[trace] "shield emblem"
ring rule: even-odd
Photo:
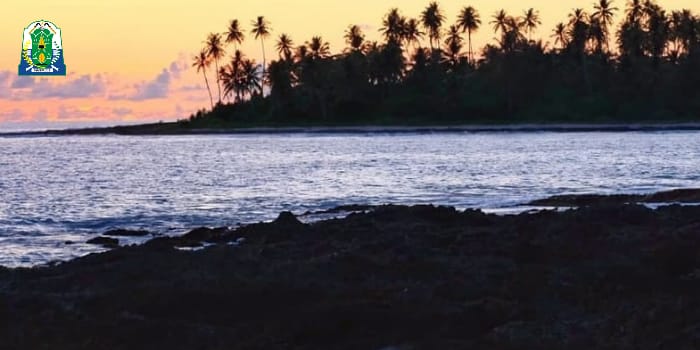
[[[38,66],[48,66],[51,62],[53,53],[52,46],[53,34],[47,28],[40,28],[31,33],[32,41],[31,59],[34,64]]]
[[[22,49],[20,63],[18,67],[18,74],[22,76],[26,75],[31,76],[66,76],[66,67],[63,56],[62,36],[61,29],[53,23],[45,20],[39,20],[30,23],[23,31],[22,40]]]

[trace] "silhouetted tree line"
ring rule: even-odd
[[[632,0],[621,11],[609,0],[599,0],[590,12],[576,8],[552,32],[553,47],[530,36],[541,23],[538,12],[532,8],[517,17],[500,10],[487,23],[497,36],[497,43],[486,45],[478,56],[472,49],[471,35],[481,29],[482,21],[477,10],[470,6],[462,9],[454,24],[449,24],[438,3],[432,1],[417,18],[406,18],[398,8],[391,9],[382,20],[382,42],[367,41],[360,26],[350,25],[345,33],[346,48],[340,53],[332,54],[328,43],[319,35],[297,46],[287,34],[281,34],[275,43],[277,58],[260,66],[236,48],[246,38],[238,20],[233,20],[225,34],[210,34],[202,51],[193,64],[202,71],[212,100],[212,112],[201,111],[189,119],[191,123],[323,123],[414,123],[549,121],[691,120],[700,116],[700,18],[688,10],[668,12],[653,1]],[[264,17],[258,17],[252,24],[251,34],[263,44],[272,31]],[[213,62],[217,68],[218,104],[214,103],[205,69]],[[625,17],[617,29],[611,27],[617,11]],[[224,42],[235,45],[231,57],[225,58]],[[229,60],[220,66],[221,59]]]

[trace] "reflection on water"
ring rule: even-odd
[[[365,135],[273,135],[126,137],[119,136],[0,138],[0,264],[13,266],[34,264],[56,259],[64,259],[96,251],[96,247],[83,244],[87,237],[114,228],[142,228],[164,234],[176,234],[195,226],[226,226],[272,219],[283,209],[301,213],[326,209],[343,204],[409,204],[428,203],[499,210],[553,194],[594,192],[598,193],[643,192],[699,185],[700,132],[611,133],[513,133]]]

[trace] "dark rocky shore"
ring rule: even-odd
[[[446,133],[523,132],[651,132],[674,131],[695,131],[700,130],[700,122],[660,122],[622,123],[525,123],[499,124],[466,124],[444,125],[421,124],[413,125],[302,125],[293,126],[287,125],[256,125],[225,128],[195,128],[179,122],[174,122],[73,129],[34,131],[0,132],[0,137],[49,136],[84,135],[178,135],[241,134],[293,134],[297,133],[312,134],[362,134],[377,133],[381,134]]]
[[[157,237],[143,245],[124,247],[48,267],[0,270],[0,349],[697,349],[700,345],[700,207],[673,205],[653,210],[626,200],[594,201],[564,212],[544,211],[501,217],[471,210],[462,212],[450,208],[383,206],[344,218],[303,225],[290,213],[283,213],[276,221],[233,229],[197,229],[179,238]],[[175,247],[201,247],[196,251],[184,251]],[[560,196],[556,203],[566,205]]]

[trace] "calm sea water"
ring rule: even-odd
[[[120,136],[70,137],[24,137],[0,138],[0,266],[26,266],[75,257],[100,250],[82,241],[113,228],[142,228],[164,234],[178,234],[197,226],[226,226],[272,219],[281,211],[290,210],[296,213],[326,209],[344,204],[413,204],[424,203],[493,209],[513,207],[533,199],[564,193],[590,193],[650,192],[665,189],[700,186],[700,132],[631,132],[627,133],[520,133],[361,135],[321,135],[315,134],[220,136],[127,137]]]

